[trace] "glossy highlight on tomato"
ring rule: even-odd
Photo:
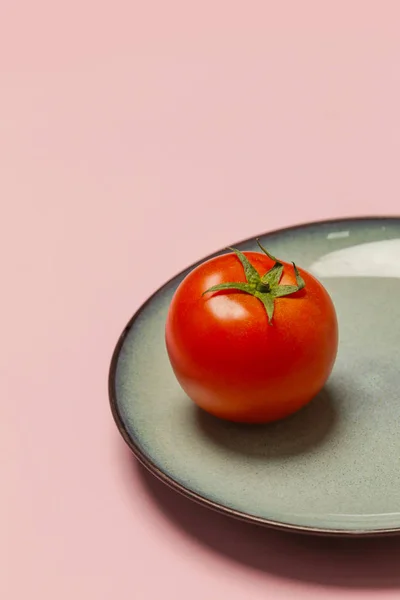
[[[263,252],[240,252],[236,250],[210,259],[193,269],[180,284],[170,304],[165,331],[167,352],[174,372],[182,388],[199,407],[219,418],[245,423],[265,423],[281,419],[295,412],[312,400],[325,384],[334,365],[338,346],[338,326],[334,305],[327,291],[319,281],[306,271],[274,258],[260,245]]]

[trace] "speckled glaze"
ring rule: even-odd
[[[172,372],[165,348],[164,327],[169,303],[177,286],[191,268],[174,278],[153,295],[131,320],[118,342],[111,364],[109,386],[113,415],[124,438],[135,454],[151,471],[180,492],[213,508],[250,521],[300,531],[353,535],[400,532],[400,218],[385,219],[359,219],[312,224],[262,235],[261,240],[273,254],[287,260],[296,259],[296,263],[316,275],[326,286],[336,306],[340,332],[339,352],[333,373],[324,391],[306,408],[286,420],[268,426],[242,426],[217,420],[197,409],[182,391]],[[257,250],[255,239],[236,244],[241,250]]]

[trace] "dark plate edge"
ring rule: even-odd
[[[151,301],[158,291],[178,276],[178,274],[172,277],[158,288],[139,308],[130,319],[120,336],[113,352],[110,365],[108,379],[108,391],[110,408],[116,425],[123,439],[136,458],[146,469],[169,487],[185,497],[219,513],[248,523],[260,525],[277,530],[288,532],[326,536],[360,538],[395,535],[400,533],[400,527],[384,529],[362,529],[358,530],[348,529],[321,528],[309,526],[295,525],[289,523],[271,520],[240,512],[208,499],[194,492],[167,475],[150,460],[130,436],[126,429],[118,409],[115,385],[117,367],[120,353],[126,337],[134,322],[141,312]],[[346,222],[365,221],[384,221],[399,220],[399,216],[385,216],[346,217],[298,224],[273,230],[248,238],[233,245],[244,244],[262,236],[300,229],[317,225],[341,224]],[[199,264],[224,251],[220,250],[209,255],[180,272],[195,268]]]

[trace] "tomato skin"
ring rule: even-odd
[[[286,417],[306,405],[323,387],[330,374],[335,361],[338,345],[338,324],[332,300],[323,285],[306,271],[299,269],[306,287],[292,295],[276,299],[273,321],[270,325],[263,304],[252,295],[234,290],[203,294],[209,287],[226,282],[246,282],[244,270],[236,254],[230,253],[210,259],[191,271],[178,287],[170,304],[165,331],[167,352],[174,372],[182,388],[199,407],[220,418],[242,423],[266,423]],[[261,277],[274,265],[273,260],[258,252],[244,252]],[[296,284],[293,266],[283,262],[284,269],[280,284],[285,285]]]

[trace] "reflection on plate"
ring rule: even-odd
[[[339,353],[333,373],[325,389],[308,407],[286,420],[267,426],[243,426],[217,420],[200,411],[185,397],[171,370],[164,344],[164,325],[169,303],[176,288],[190,269],[174,278],[153,295],[131,320],[118,342],[111,364],[109,386],[112,411],[121,433],[137,457],[157,476],[182,493],[208,506],[246,520],[282,528],[319,533],[367,535],[400,531],[400,470],[397,465],[400,451],[400,219],[358,219],[312,224],[266,234],[260,238],[273,254],[287,261],[295,255],[298,264],[316,275],[324,284],[333,298],[339,319],[340,337]],[[242,250],[257,250],[255,239],[235,245]]]

